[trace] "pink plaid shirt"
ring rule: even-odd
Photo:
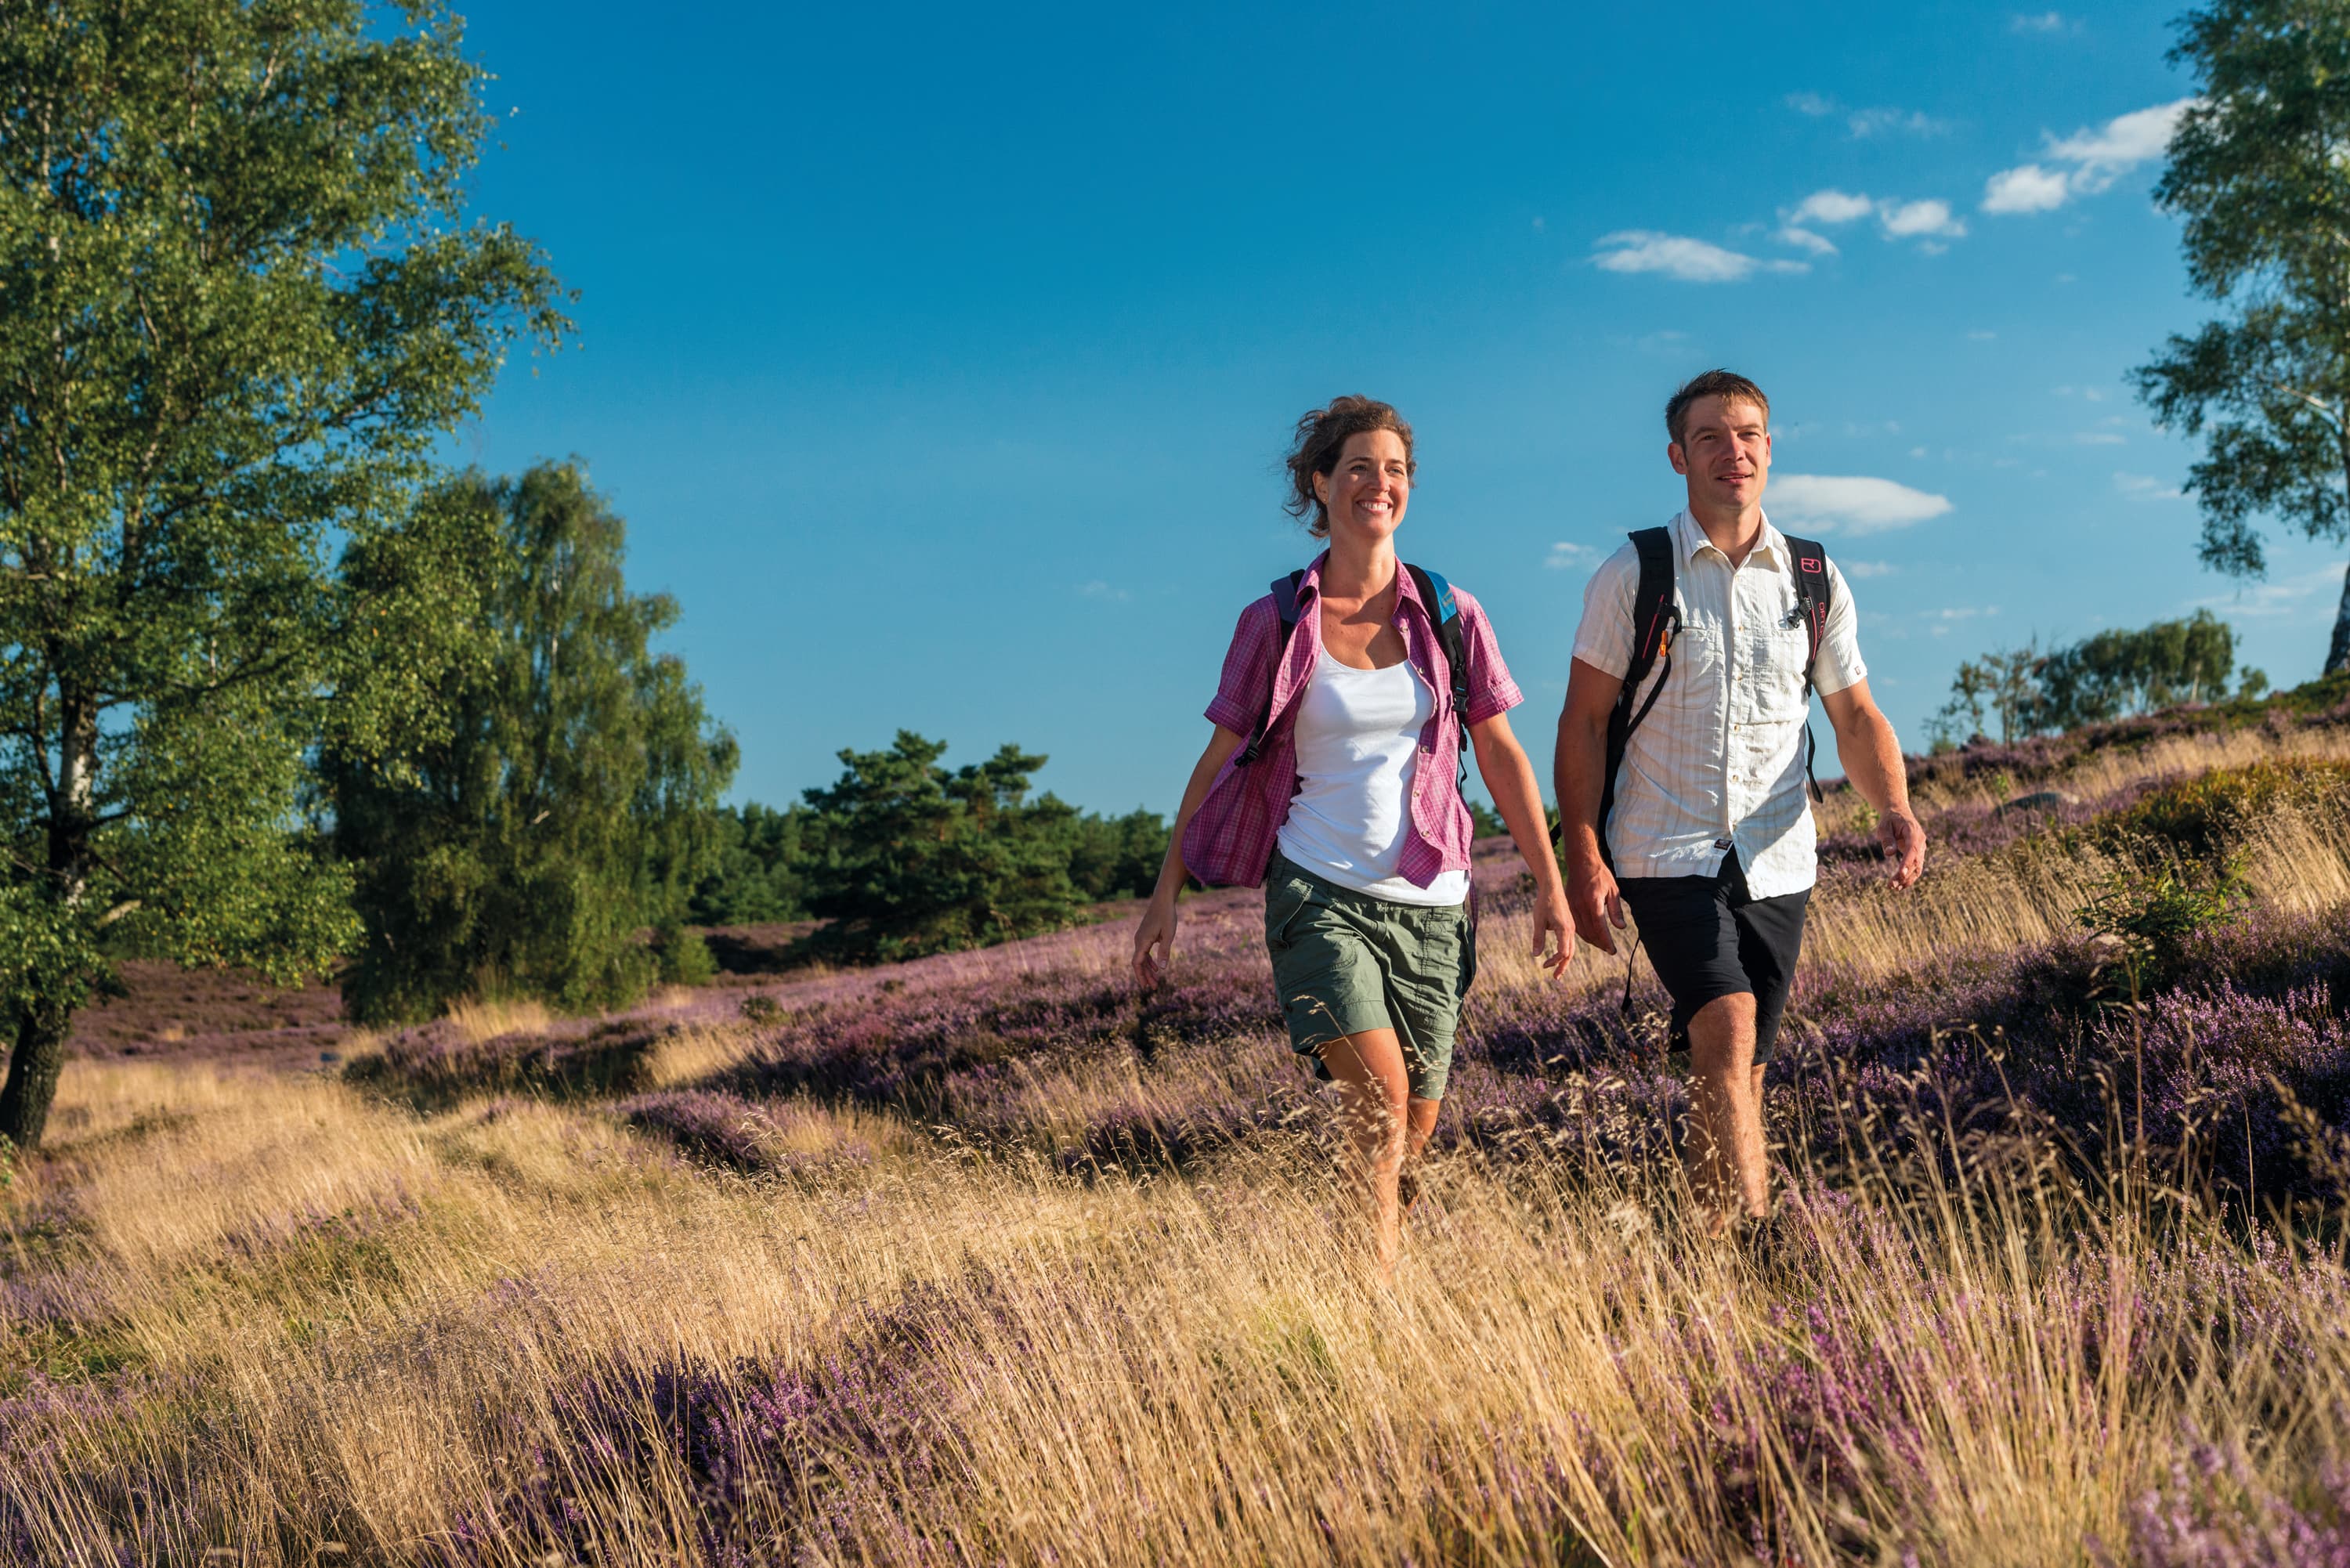
[[[1258,758],[1243,768],[1237,752],[1224,764],[1184,834],[1181,854],[1187,871],[1213,886],[1260,885],[1296,790],[1295,701],[1316,666],[1321,647],[1318,584],[1326,552],[1308,567],[1298,588],[1300,618],[1284,656],[1276,662],[1281,626],[1271,593],[1248,605],[1238,619],[1215,697],[1204,714],[1212,722],[1247,739],[1268,707],[1274,716]],[[1425,888],[1443,871],[1467,869],[1473,826],[1458,783],[1460,738],[1441,645],[1430,607],[1423,605],[1409,573],[1399,571],[1395,620],[1405,639],[1408,661],[1434,695],[1435,713],[1422,731],[1406,839],[1397,865],[1399,875]],[[1456,586],[1452,589],[1462,633],[1470,698],[1466,720],[1472,726],[1520,704],[1524,698],[1506,670],[1490,624],[1476,599]]]

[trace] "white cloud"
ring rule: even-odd
[[[2033,15],[2017,15],[2011,17],[2010,31],[2019,33],[2052,34],[2066,30],[2070,25],[2063,14],[2054,11]]]
[[[1926,199],[1905,202],[1885,202],[1878,204],[1878,213],[1885,234],[1889,238],[1960,238],[1967,233],[1963,221],[1955,218],[1948,202],[1938,199]]]
[[[1816,256],[1839,254],[1837,246],[1822,235],[1808,230],[1790,224],[1779,229],[1774,237],[1781,242],[1804,250]]]
[[[1596,244],[1607,248],[1591,259],[1603,269],[1627,274],[1658,272],[1684,282],[1721,283],[1740,281],[1757,272],[1796,273],[1809,271],[1809,263],[1783,260],[1762,260],[1697,239],[1649,231],[1625,231],[1603,236]]]
[[[2241,588],[2231,594],[2217,595],[2192,601],[2192,607],[2229,611],[2231,615],[2264,618],[2303,613],[2310,597],[2322,593],[2329,596],[2340,591],[2344,578],[2344,567],[2330,564],[2281,582],[2262,583]]]
[[[1896,566],[1887,562],[1841,559],[1835,563],[1843,575],[1851,579],[1865,580],[1898,575],[1899,568]]]
[[[2107,431],[2077,431],[2072,438],[2075,444],[2085,445],[2118,445],[2126,444],[2126,438],[2120,434]]]
[[[1875,203],[1865,194],[1849,193],[1832,188],[1814,192],[1785,216],[1794,225],[1810,223],[1838,224],[1866,216],[1875,210]]]
[[[1981,210],[1992,214],[2026,213],[2052,210],[2062,205],[2071,193],[2067,178],[2064,173],[2048,170],[2033,162],[1995,173],[1988,182]]]
[[[2154,477],[2116,471],[2113,476],[2116,490],[2133,500],[2159,500],[2181,498],[2182,493],[2178,487],[2167,484]]]
[[[1908,527],[1950,512],[1953,506],[1947,497],[1919,491],[1888,479],[1866,476],[1780,474],[1769,481],[1766,505],[1778,526],[1858,535]]]
[[[1783,101],[1798,113],[1815,119],[1842,115],[1848,132],[1856,140],[1891,132],[1901,132],[1923,136],[1939,135],[1950,130],[1949,123],[1918,111],[1882,106],[1848,109],[1834,98],[1807,90],[1786,95]]]
[[[2001,613],[1998,606],[1949,607],[1929,613],[1925,618],[1929,621],[1931,635],[1939,637],[1947,635],[1955,625],[1979,618],[1995,618]]]
[[[1856,110],[1847,117],[1847,127],[1855,138],[1861,139],[1893,131],[1926,136],[1940,134],[1948,129],[1946,123],[1918,111],[1906,111],[1886,108],[1872,108]]]
[[[1995,331],[1985,329],[1970,329],[1967,335],[1970,341],[1992,341],[1998,337]]]
[[[1100,579],[1095,579],[1079,586],[1076,591],[1083,597],[1110,602],[1128,601],[1130,595],[1127,590],[1115,587]]]
[[[1596,550],[1591,545],[1573,542],[1562,541],[1554,544],[1544,563],[1546,567],[1554,569],[1566,569],[1579,566],[1587,569],[1596,564]]]
[[[2095,129],[2085,128],[2064,139],[2046,135],[2043,159],[1997,172],[1987,181],[1981,211],[2007,214],[2051,211],[2076,197],[2102,192],[2128,171],[2163,154],[2181,116],[2199,101],[2189,98],[2123,114]]]

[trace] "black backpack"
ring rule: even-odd
[[[1630,734],[1645,720],[1670,674],[1670,642],[1682,625],[1677,603],[1673,543],[1669,527],[1659,526],[1632,532],[1629,536],[1638,554],[1639,576],[1633,613],[1635,639],[1631,660],[1608,722],[1605,776],[1596,826],[1601,858],[1613,869],[1607,845],[1607,826],[1614,804],[1617,779]],[[1806,710],[1813,693],[1813,674],[1832,602],[1825,549],[1815,541],[1783,535],[1796,564],[1797,607],[1808,633],[1809,650],[1804,677]],[[1815,745],[1807,713],[1804,731],[1806,775],[1814,800],[1824,799],[1813,768]],[[1663,665],[1645,701],[1633,710],[1637,688],[1660,659]]]
[[[1406,563],[1403,569],[1410,574],[1425,607],[1430,607],[1447,668],[1455,716],[1461,729],[1461,777],[1465,782],[1470,742],[1465,715],[1468,703],[1465,645],[1456,602],[1448,582],[1440,575]],[[1271,588],[1278,616],[1276,669],[1301,618],[1297,594],[1305,574],[1302,568],[1273,581]],[[1269,698],[1266,710],[1233,765],[1245,767],[1258,758],[1273,720]]]

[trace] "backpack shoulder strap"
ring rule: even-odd
[[[1825,551],[1818,542],[1784,535],[1796,580],[1797,607],[1807,632],[1808,649],[1804,671],[1804,699],[1807,709],[1804,737],[1805,768],[1810,793],[1815,801],[1825,800],[1814,773],[1816,741],[1809,724],[1808,705],[1814,691],[1814,672],[1824,639],[1832,600],[1832,587]]]
[[[1671,638],[1680,628],[1676,597],[1676,576],[1672,538],[1669,527],[1659,526],[1633,531],[1629,536],[1638,555],[1638,578],[1633,608],[1634,643],[1618,702],[1628,707],[1635,691],[1660,655],[1668,657]]]
[[[1448,683],[1453,695],[1456,714],[1463,717],[1464,732],[1467,701],[1467,679],[1465,640],[1456,598],[1449,583],[1441,575],[1414,565],[1405,564],[1437,629],[1438,639],[1447,662]]]
[[[1431,619],[1435,622],[1439,643],[1446,661],[1448,685],[1451,696],[1453,713],[1461,733],[1459,753],[1460,783],[1465,784],[1471,742],[1466,717],[1469,700],[1464,636],[1456,598],[1448,582],[1441,575],[1406,562],[1405,568],[1411,576]]]
[[[1271,672],[1266,691],[1264,711],[1249,740],[1235,759],[1234,765],[1246,767],[1259,756],[1272,722],[1272,684],[1302,615],[1297,595],[1305,572],[1300,568],[1273,581],[1269,587],[1276,613],[1274,657],[1268,668]]]
[[[1634,531],[1629,535],[1638,557],[1638,577],[1633,607],[1634,641],[1631,656],[1607,727],[1600,806],[1596,826],[1603,861],[1612,867],[1607,830],[1614,804],[1617,779],[1631,732],[1648,716],[1670,674],[1670,645],[1682,622],[1676,598],[1676,576],[1673,544],[1669,528],[1659,526]],[[1662,667],[1644,702],[1633,707],[1638,686],[1661,659]]]
[[[1832,588],[1825,549],[1817,541],[1784,535],[1794,563],[1798,606],[1802,611],[1810,646],[1805,673],[1806,695],[1811,691],[1811,671],[1822,647],[1832,599]]]

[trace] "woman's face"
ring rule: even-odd
[[[1332,535],[1375,541],[1390,536],[1404,516],[1410,491],[1409,455],[1402,439],[1394,431],[1385,430],[1354,434],[1345,441],[1332,473],[1315,475],[1315,492],[1328,514]]]

